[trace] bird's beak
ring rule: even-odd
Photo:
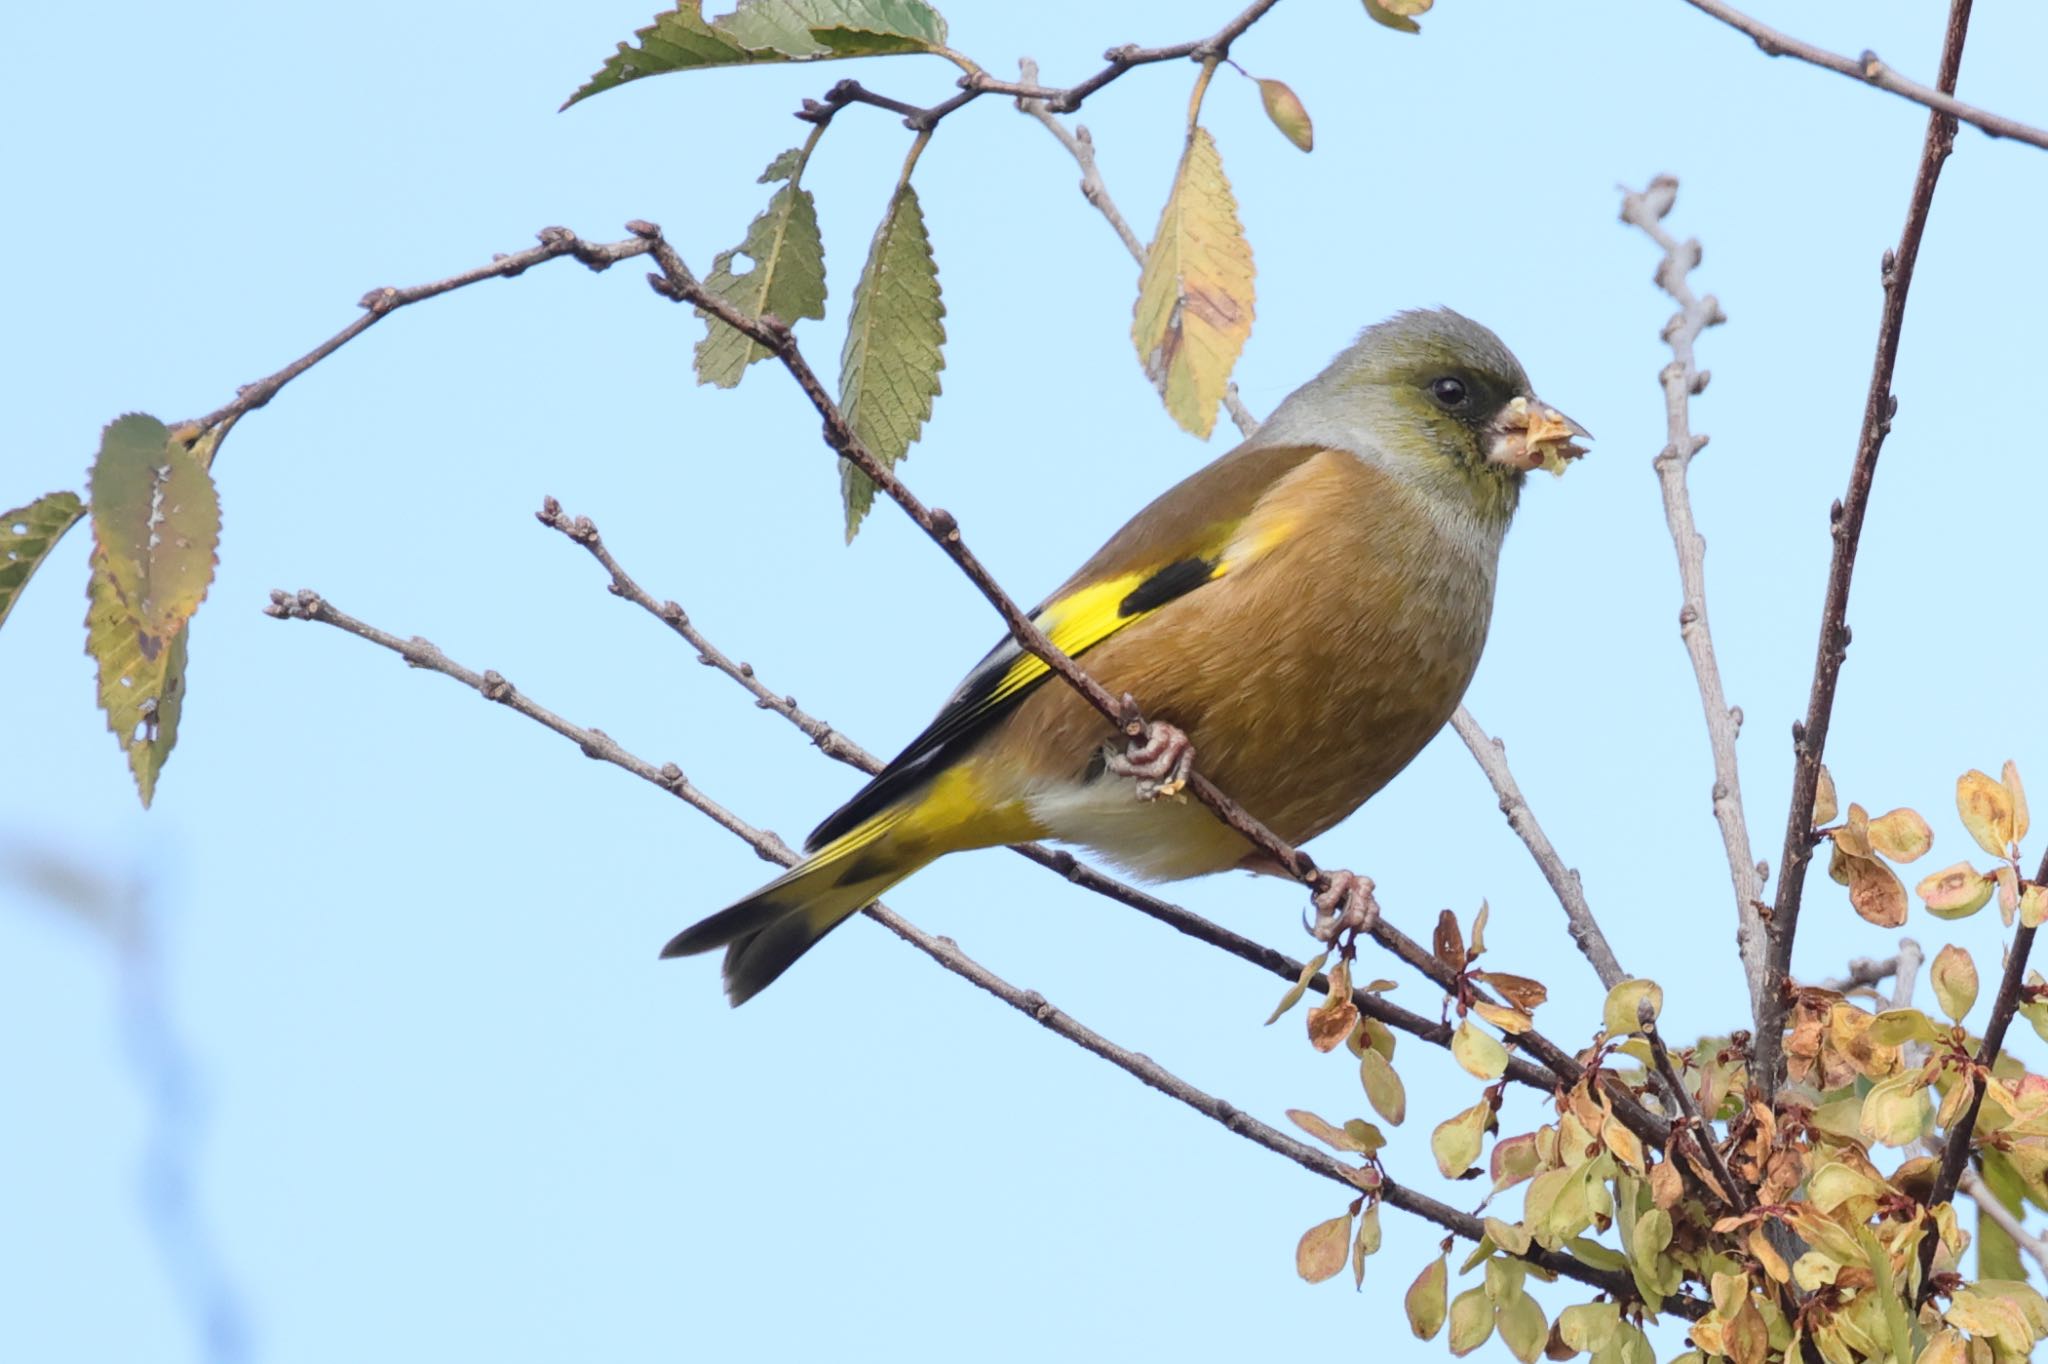
[[[1580,424],[1536,397],[1518,396],[1511,400],[1492,427],[1488,461],[1522,471],[1545,468],[1560,476],[1567,462],[1582,457],[1587,451],[1575,442],[1579,439],[1592,439],[1591,433]]]

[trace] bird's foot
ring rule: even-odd
[[[1312,905],[1316,912],[1314,921],[1305,925],[1313,937],[1326,944],[1342,946],[1347,957],[1358,935],[1371,932],[1379,917],[1379,908],[1374,897],[1374,882],[1345,869],[1327,872],[1324,888],[1312,894]]]
[[[1177,727],[1162,721],[1150,721],[1142,738],[1133,739],[1125,753],[1106,753],[1106,770],[1135,780],[1139,799],[1147,802],[1162,797],[1180,798],[1192,770],[1194,749],[1187,735]]]

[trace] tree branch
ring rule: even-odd
[[[965,70],[958,82],[961,93],[932,106],[919,106],[874,92],[852,80],[840,80],[819,100],[806,99],[795,117],[823,126],[848,104],[865,104],[899,114],[907,127],[920,132],[929,131],[943,119],[985,94],[1003,94],[1042,102],[1060,113],[1077,111],[1089,96],[1141,66],[1176,60],[1216,61],[1226,56],[1232,44],[1279,1],[1256,0],[1211,36],[1161,47],[1148,48],[1127,44],[1104,52],[1105,67],[1073,87],[1045,87],[1039,83],[1035,71],[1018,83],[993,77],[963,54],[947,49],[943,54]]]
[[[2028,1230],[2022,1219],[2011,1212],[1976,1171],[1966,1165],[1959,1176],[1958,1188],[1976,1202],[1981,1215],[1998,1226],[2048,1274],[2048,1242]]]
[[[1638,1003],[1638,1021],[1651,1047],[1656,1069],[1681,1110],[1684,1127],[1704,1165],[1719,1186],[1715,1191],[1727,1205],[1739,1212],[1748,1212],[1754,1205],[1753,1192],[1735,1179],[1713,1139],[1711,1130],[1702,1118],[1694,1098],[1673,1063],[1665,1043],[1655,1023],[1655,1013],[1646,997]]]
[[[2040,129],[1953,99],[1953,82],[1936,90],[1902,76],[1867,49],[1856,59],[1833,53],[1778,31],[1719,0],[1685,0],[1695,8],[1748,35],[1766,55],[1792,57],[1876,87],[1978,128],[1993,138],[2008,138],[2048,150],[2048,130]]]
[[[1860,436],[1845,496],[1831,507],[1832,552],[1806,719],[1793,727],[1795,765],[1775,902],[1769,924],[1769,950],[1763,991],[1758,1000],[1752,1082],[1768,1101],[1776,1092],[1782,1059],[1782,1035],[1789,999],[1785,991],[1807,869],[1814,846],[1812,813],[1840,671],[1851,638],[1846,616],[1851,580],[1877,462],[1898,405],[1891,386],[1899,348],[1907,297],[1941,169],[1952,148],[1956,129],[1955,119],[1940,111],[1930,115],[1899,244],[1882,257],[1883,308]],[[1971,0],[1952,0],[1939,67],[1939,85],[1945,93],[1955,89],[1971,8]]]
[[[363,314],[326,341],[267,377],[241,387],[233,401],[187,424],[204,431],[232,422],[271,401],[284,386],[400,308],[488,279],[515,277],[534,265],[569,255],[598,273],[625,259],[647,254],[654,248],[651,242],[637,237],[614,243],[590,243],[563,227],[547,227],[538,234],[539,245],[518,252],[496,256],[491,263],[437,281],[403,288],[385,287],[371,290],[358,302]]]
[[[1620,217],[1649,236],[1664,252],[1653,279],[1681,309],[1666,323],[1662,333],[1674,356],[1660,373],[1666,405],[1668,443],[1654,461],[1667,522],[1676,550],[1681,582],[1680,633],[1697,680],[1710,743],[1714,775],[1711,803],[1724,845],[1737,911],[1737,939],[1754,1014],[1764,986],[1767,945],[1761,898],[1763,872],[1754,859],[1741,796],[1737,749],[1742,713],[1727,703],[1709,626],[1704,578],[1705,543],[1694,522],[1687,480],[1690,462],[1708,440],[1690,430],[1689,399],[1706,388],[1710,375],[1696,366],[1694,343],[1703,331],[1726,320],[1714,296],[1695,296],[1687,276],[1700,263],[1701,249],[1697,240],[1679,241],[1661,226],[1675,201],[1679,182],[1671,176],[1658,176],[1642,192],[1625,192]]]
[[[1475,1242],[1486,1234],[1481,1220],[1386,1178],[1374,1166],[1352,1167],[1280,1131],[1079,1023],[1036,992],[1015,986],[964,954],[952,940],[931,935],[878,902],[863,911],[946,969],[980,987],[1043,1026],[1242,1137],[1356,1193],[1364,1189],[1388,1203]],[[403,639],[337,610],[316,593],[274,591],[265,611],[274,618],[307,620],[329,625],[396,653],[411,666],[443,674],[576,743],[586,756],[605,761],[668,791],[750,845],[761,858],[787,867],[800,857],[772,832],[756,828],[694,786],[672,762],[657,767],[620,746],[601,730],[575,725],[527,697],[494,670],[479,673],[459,665],[423,638]],[[1577,1280],[1624,1300],[1637,1300],[1633,1282],[1626,1274],[1596,1269],[1571,1256],[1533,1246],[1525,1259],[1554,1273]],[[1693,1299],[1678,1298],[1674,1310],[1696,1316],[1704,1306]]]
[[[1897,976],[1900,983],[1910,989],[1910,982],[1921,961],[1921,950],[1912,939],[1901,939],[1899,954],[1886,959],[1856,958],[1851,960],[1844,976],[1823,981],[1820,988],[1837,993],[1846,994],[1859,989],[1868,989],[1887,979]],[[1907,964],[1907,949],[1912,952],[1911,965]],[[1896,1004],[1892,1007],[1906,1007]]]

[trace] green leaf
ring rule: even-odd
[[[1386,1058],[1378,1050],[1369,1050],[1361,1056],[1360,1072],[1362,1085],[1372,1108],[1391,1125],[1399,1126],[1405,1118],[1405,1086]]]
[[[1639,1009],[1644,1000],[1650,1004],[1650,1018],[1653,1023],[1662,1008],[1663,994],[1660,986],[1652,980],[1631,978],[1620,982],[1609,992],[1603,1007],[1603,1027],[1610,1036],[1624,1036],[1642,1031]]]
[[[1206,129],[1197,127],[1191,133],[1141,272],[1132,335],[1142,365],[1163,398],[1168,412],[1184,429],[1206,439],[1213,430],[1217,408],[1253,324],[1254,263],[1214,141]]]
[[[798,183],[806,158],[802,149],[793,149],[775,158],[758,183],[786,181],[752,222],[741,245],[718,254],[703,282],[706,291],[751,319],[770,314],[789,325],[801,318],[823,319],[827,294],[822,243],[813,196]],[[770,351],[699,309],[696,315],[707,323],[707,334],[695,347],[697,381],[727,388],[737,386],[747,366],[769,355]],[[733,262],[744,255],[752,264],[744,273],[734,273]]]
[[[151,803],[157,779],[175,742],[184,693],[189,621],[164,645],[145,653],[143,636],[118,593],[103,556],[95,550],[89,583],[86,651],[98,664],[98,702],[107,715],[108,726],[127,756],[144,807]]]
[[[1494,1306],[1483,1286],[1475,1286],[1460,1293],[1451,1303],[1449,1314],[1450,1329],[1448,1343],[1451,1355],[1461,1357],[1475,1351],[1491,1337],[1494,1327]]]
[[[1404,1295],[1404,1307],[1412,1332],[1418,1339],[1432,1339],[1442,1327],[1446,1316],[1447,1274],[1446,1259],[1441,1256],[1427,1264]]]
[[[1267,1026],[1278,1020],[1304,997],[1310,980],[1320,972],[1329,955],[1326,951],[1305,964],[1296,983],[1285,992],[1281,1000],[1266,1021]]]
[[[1860,1124],[1864,1139],[1893,1147],[1903,1147],[1917,1141],[1928,1129],[1933,1116],[1925,1077],[1920,1071],[1907,1071],[1880,1081],[1864,1096]]]
[[[31,503],[0,514],[0,624],[4,624],[22,588],[62,537],[85,513],[85,505],[75,493],[66,491],[47,494]]]
[[[884,467],[894,467],[918,438],[940,390],[938,375],[943,366],[944,310],[936,268],[915,190],[906,181],[899,186],[877,231],[853,298],[847,338],[842,353],[840,404],[853,430]],[[849,543],[874,502],[875,486],[863,472],[842,460],[841,475]]]
[[[708,21],[702,15],[702,0],[680,0],[675,9],[636,32],[638,47],[621,43],[599,70],[562,105],[565,109],[581,100],[642,77],[692,69],[765,62],[796,61],[934,51],[945,46],[945,20],[923,0],[743,0],[736,12]]]
[[[1409,16],[1428,11],[1434,0],[1363,0],[1365,12],[1375,22],[1394,30],[1411,34],[1419,34],[1420,26]]]
[[[1449,1180],[1463,1177],[1480,1155],[1485,1128],[1492,1111],[1490,1104],[1483,1099],[1478,1103],[1442,1122],[1433,1130],[1430,1146],[1441,1173]]]
[[[1541,1355],[1548,1340],[1548,1326],[1540,1306],[1526,1292],[1516,1292],[1499,1303],[1496,1316],[1496,1325],[1501,1338],[1515,1358],[1523,1364],[1532,1364]]]
[[[145,659],[153,660],[202,602],[213,575],[220,532],[220,510],[212,479],[198,457],[154,418],[132,413],[108,425],[90,475],[91,518],[100,563],[110,595],[136,627],[138,644]]]
[[[1451,1048],[1454,1058],[1467,1072],[1483,1080],[1494,1080],[1504,1073],[1510,1058],[1502,1044],[1476,1026],[1468,1017],[1460,1022],[1452,1037]]]
[[[1930,980],[1941,1009],[1953,1021],[1959,1022],[1969,1011],[1977,998],[1979,987],[1978,973],[1968,952],[1955,944],[1947,944],[1937,953],[1930,969]]]
[[[1257,82],[1263,107],[1270,121],[1300,150],[1308,153],[1313,147],[1313,123],[1301,100],[1287,84],[1275,79],[1258,78]]]

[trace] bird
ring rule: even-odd
[[[1239,868],[1278,873],[1244,838],[1181,792],[1192,765],[1282,838],[1297,845],[1332,827],[1389,783],[1449,720],[1474,675],[1488,633],[1500,550],[1530,470],[1562,471],[1591,433],[1536,396],[1522,365],[1493,331],[1445,307],[1402,312],[1365,329],[1324,371],[1286,397],[1254,435],[1175,485],[1137,514],[1029,615],[1049,639],[1108,689],[1141,702],[1150,727],[1129,746],[1104,717],[1011,638],[997,644],[967,676],[926,729],[806,841],[806,857],[769,884],[675,935],[661,955],[678,958],[724,948],[723,987],[735,1007],[758,994],[837,925],[934,860],[955,851],[1044,839],[1083,846],[1144,880],[1175,880]]]

